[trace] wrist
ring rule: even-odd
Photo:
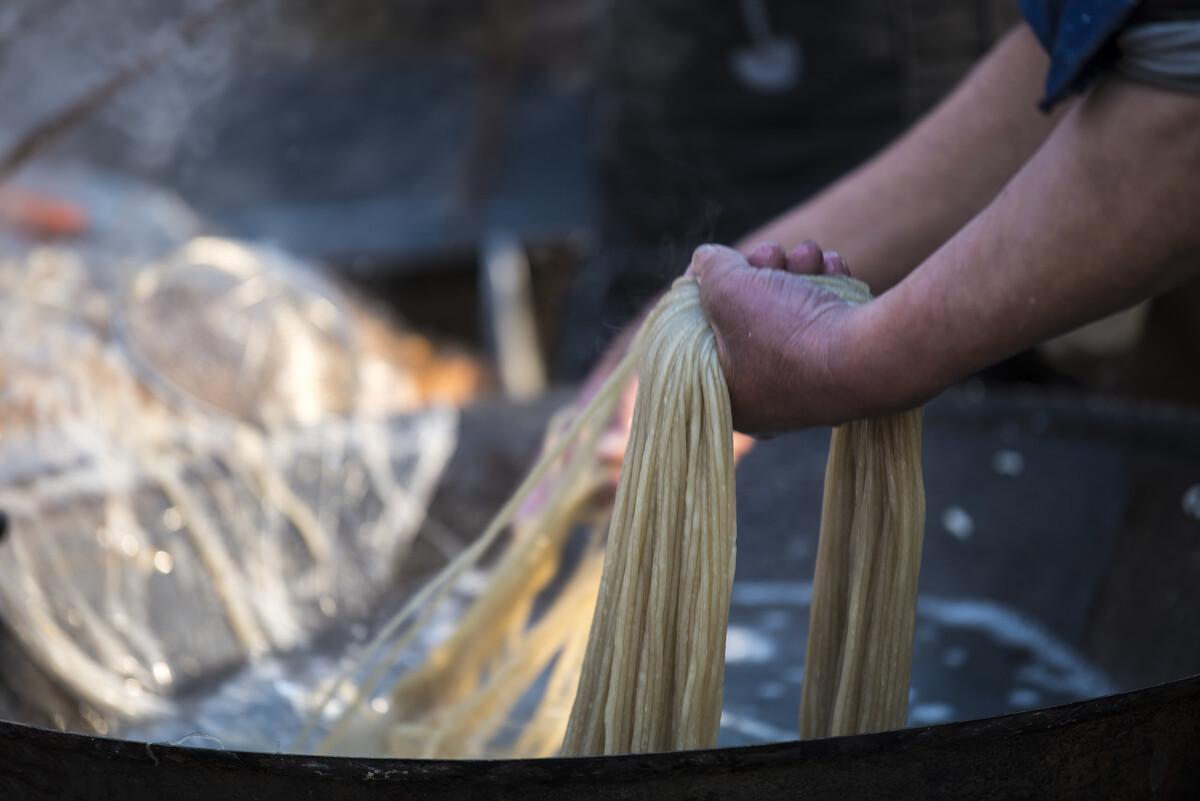
[[[940,388],[930,378],[930,360],[913,356],[920,351],[905,340],[912,333],[902,323],[903,317],[890,293],[848,311],[832,360],[843,408],[842,420],[860,419],[892,413],[917,406],[937,394]]]

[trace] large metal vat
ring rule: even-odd
[[[0,722],[0,798],[214,799],[515,798],[793,799],[1200,798],[1200,643],[1195,624],[1200,608],[1200,414],[1032,393],[995,396],[970,386],[941,398],[928,408],[925,441],[929,512],[911,709],[913,728],[879,735],[743,746],[793,731],[804,640],[805,588],[811,574],[826,432],[804,432],[763,443],[739,468],[739,574],[734,600],[723,748],[702,752],[570,760],[459,762],[333,758],[200,749],[84,736]],[[521,426],[494,424],[542,412],[487,408],[467,414],[459,452],[434,505],[449,513],[480,515],[506,488],[490,486],[486,476],[509,475],[501,466],[528,458],[530,444],[510,441]]]

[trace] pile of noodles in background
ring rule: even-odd
[[[30,245],[0,236],[0,506],[9,522],[0,560],[0,617],[32,659],[80,700],[83,718],[94,731],[109,732],[117,722],[170,713],[174,689],[189,679],[297,646],[333,619],[362,614],[385,587],[424,520],[429,497],[456,442],[457,405],[473,394],[481,380],[477,366],[462,358],[439,359],[431,345],[350,302],[308,266],[270,248],[195,234],[197,226],[178,208],[156,200],[143,222],[157,231],[148,241],[126,236],[109,248],[101,235],[75,243]],[[107,200],[120,210],[120,193]]]

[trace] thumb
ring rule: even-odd
[[[710,278],[739,266],[746,266],[747,262],[742,254],[734,249],[719,245],[705,244],[697,248],[694,252],[686,274],[695,278],[697,282],[702,284],[706,278]]]

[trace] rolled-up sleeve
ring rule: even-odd
[[[1139,4],[1134,0],[1021,0],[1021,7],[1025,18],[1049,55],[1051,63],[1047,74],[1041,108],[1048,109],[1071,94],[1082,91],[1101,70],[1115,63],[1118,53],[1116,42],[1117,35],[1133,15]]]
[[[1100,72],[1110,69],[1127,78],[1171,90],[1200,93],[1200,0],[1025,0],[1021,0],[1021,7],[1026,20],[1049,55],[1051,63],[1047,74],[1041,107],[1047,110],[1070,94],[1083,91]]]

